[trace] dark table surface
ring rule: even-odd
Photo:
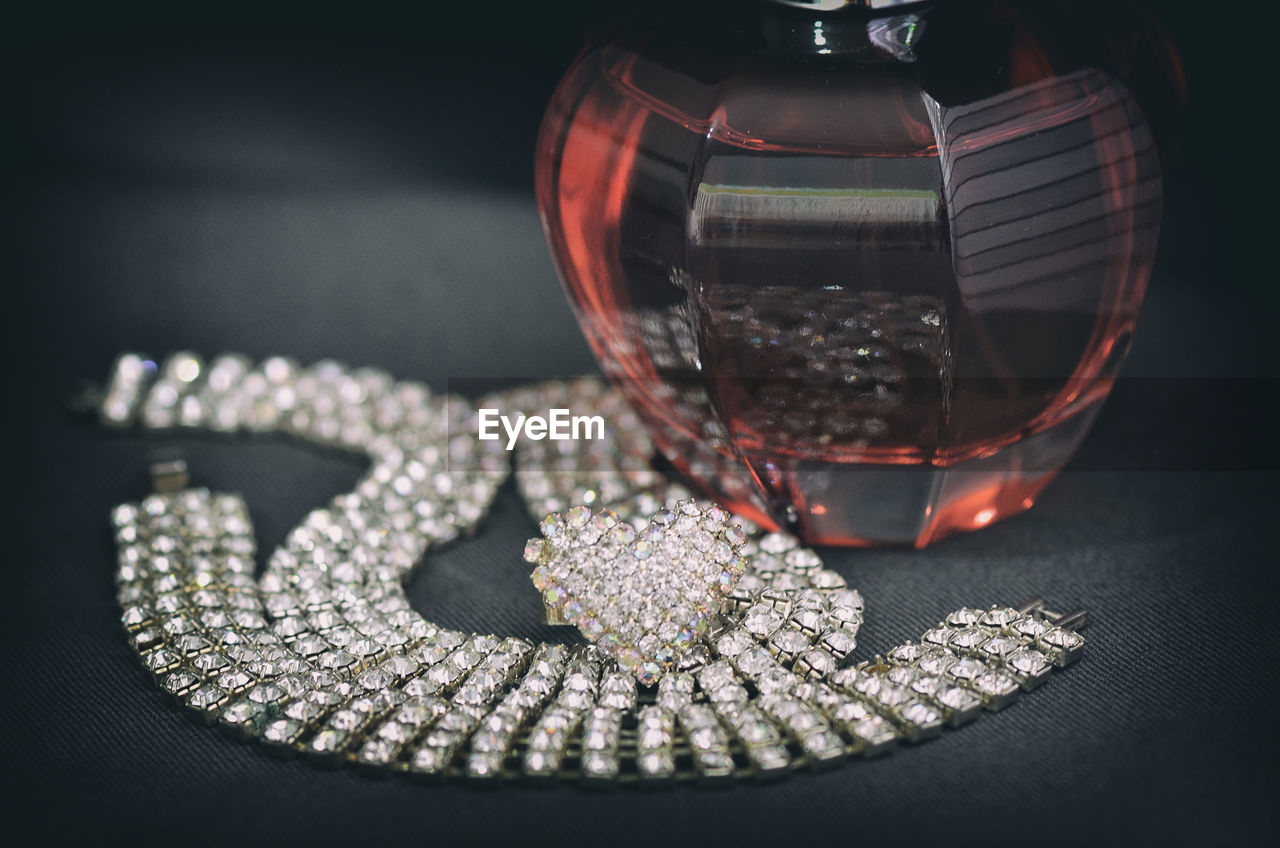
[[[672,843],[815,844],[815,836],[847,843],[992,844],[1018,838],[1057,843],[1256,838],[1275,824],[1277,737],[1268,712],[1278,696],[1275,556],[1266,542],[1280,504],[1272,420],[1262,400],[1277,389],[1271,294],[1227,274],[1225,226],[1204,208],[1223,198],[1207,167],[1173,171],[1161,257],[1126,371],[1076,460],[1027,514],[926,550],[829,550],[825,557],[868,599],[859,657],[911,638],[951,608],[1038,596],[1091,612],[1086,659],[1007,711],[917,748],[776,784],[594,794],[569,786],[424,786],[278,759],[187,720],[143,677],[120,628],[111,580],[114,556],[105,518],[113,505],[143,494],[150,439],[104,434],[65,408],[79,378],[100,379],[120,349],[226,351],[372,364],[442,389],[461,377],[516,381],[594,368],[549,263],[526,173],[533,128],[554,72],[512,84],[502,69],[445,84],[438,70],[407,78],[391,59],[345,64],[322,51],[154,51],[131,61],[49,59],[28,109],[35,128],[23,148],[30,171],[12,221],[20,276],[10,288],[18,371],[5,415],[17,425],[8,594],[2,737],[11,777],[4,801],[54,839],[112,833],[146,842],[335,841]],[[516,551],[533,528],[508,490],[476,538],[431,558],[408,586],[415,607],[429,618],[461,629],[538,636],[537,607]],[[245,494],[266,552],[309,510],[356,481],[360,464],[269,439],[233,441],[181,439],[197,482]],[[492,137],[506,116],[517,128],[506,142]]]

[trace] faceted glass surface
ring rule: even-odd
[[[940,10],[886,18],[775,12],[705,33],[691,22],[674,34],[631,27],[585,52],[564,78],[546,113],[538,150],[537,194],[553,256],[583,329],[605,373],[622,389],[668,459],[709,493],[770,527],[785,526],[812,543],[921,545],[1026,509],[1075,450],[1104,399],[1130,339],[1154,254],[1162,199],[1158,158],[1143,115],[1123,84],[1108,73],[1039,38],[1033,25],[1012,14],[948,19]]]

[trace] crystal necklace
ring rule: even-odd
[[[277,749],[409,775],[487,780],[519,776],[621,782],[762,777],[888,751],[900,740],[921,741],[1007,704],[1080,655],[1082,614],[1049,614],[1041,602],[955,611],[921,637],[858,665],[849,663],[864,616],[862,597],[789,534],[767,533],[690,493],[650,468],[651,445],[619,395],[595,378],[551,382],[486,397],[479,406],[510,410],[566,408],[605,419],[604,438],[570,442],[526,441],[519,454],[518,487],[541,532],[524,550],[550,621],[576,624],[585,641],[570,645],[461,632],[428,622],[410,607],[403,584],[432,551],[477,529],[511,467],[503,443],[477,439],[477,407],[457,396],[434,396],[422,385],[324,360],[306,369],[280,356],[255,365],[241,355],[224,355],[206,363],[192,353],[177,353],[159,365],[132,353],[118,358],[97,410],[104,425],[157,431],[280,432],[305,442],[368,456],[371,466],[355,488],[308,515],[270,556],[261,578],[254,579],[256,545],[246,505],[240,496],[187,487],[184,466],[160,466],[154,495],[114,510],[118,596],[130,641],[162,690],[199,716]]]

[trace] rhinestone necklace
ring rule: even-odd
[[[921,637],[855,666],[848,661],[863,619],[863,598],[795,537],[765,532],[685,490],[650,467],[651,444],[620,396],[595,378],[551,382],[486,397],[480,406],[509,410],[566,408],[606,420],[604,439],[522,442],[517,485],[541,532],[524,550],[549,621],[575,624],[586,641],[568,645],[457,631],[431,623],[411,608],[403,585],[429,552],[477,529],[511,468],[502,443],[477,439],[477,406],[371,369],[350,370],[330,360],[305,368],[278,356],[255,365],[242,355],[223,355],[207,363],[192,353],[177,353],[158,365],[135,353],[118,358],[97,410],[104,425],[157,431],[280,432],[308,443],[365,455],[371,466],[355,488],[308,515],[271,555],[261,578],[254,579],[256,544],[247,508],[240,496],[187,487],[184,465],[160,465],[155,494],[114,510],[118,596],[130,641],[160,688],[201,718],[273,747],[325,760],[426,777],[558,777],[605,783],[765,777],[888,751],[900,740],[919,742],[1007,704],[1080,655],[1082,614],[1058,616],[1039,603],[955,611]]]

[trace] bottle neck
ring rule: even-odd
[[[763,21],[765,42],[771,54],[793,56],[821,56],[868,61],[915,61],[914,47],[924,32],[924,15],[909,13],[872,17],[857,12],[851,13],[821,14],[810,12],[796,13],[792,9],[768,10]]]
[[[866,2],[842,2],[838,0],[819,0],[811,3],[770,0],[763,8],[763,36],[769,52],[781,56],[827,56],[864,61],[915,62],[914,48],[925,28],[924,14],[926,3],[885,1],[893,14],[884,15],[878,2],[876,10],[869,10]]]

